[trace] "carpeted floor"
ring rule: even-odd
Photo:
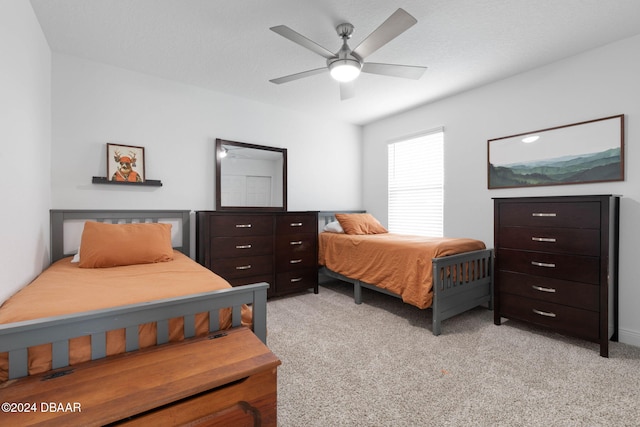
[[[611,342],[609,359],[599,357],[599,345],[550,333],[511,321],[495,326],[491,311],[480,307],[443,322],[442,335],[436,337],[431,334],[431,312],[403,304],[400,300],[364,289],[362,305],[353,304],[352,286],[341,282],[330,282],[320,286],[320,294],[305,293],[268,301],[268,346],[282,361],[278,374],[278,418],[280,426],[633,426],[640,426],[640,348]]]

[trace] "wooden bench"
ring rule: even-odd
[[[0,401],[3,405],[0,415],[0,425],[118,425],[151,425],[155,426],[194,425],[252,425],[273,426],[277,425],[277,367],[281,362],[248,328],[239,327],[206,336],[118,355],[7,382],[0,384]]]

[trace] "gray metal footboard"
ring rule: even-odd
[[[485,303],[492,309],[493,265],[493,249],[486,249],[433,259],[433,301],[432,305],[433,317],[432,333],[438,336],[441,332],[441,322],[446,319]]]
[[[493,249],[486,249],[432,259],[433,275],[432,330],[433,335],[440,335],[442,321],[482,304],[487,303],[489,308],[492,309],[493,280]],[[347,277],[322,267],[319,272],[324,275],[354,284],[354,300],[356,304],[362,304],[362,287],[399,298],[399,295],[371,284]]]
[[[195,333],[195,314],[209,312],[209,332],[219,331],[219,310],[232,307],[232,327],[241,326],[241,305],[252,304],[253,332],[266,344],[266,306],[267,282],[167,299],[75,314],[0,325],[0,353],[9,352],[9,379],[28,375],[28,347],[52,343],[52,369],[69,366],[69,340],[76,337],[91,336],[92,360],[106,357],[106,332],[124,328],[126,332],[126,351],[138,350],[138,325],[157,321],[157,344],[168,343],[169,327],[169,318],[184,317],[184,338],[194,337]]]

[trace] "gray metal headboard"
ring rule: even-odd
[[[356,213],[366,213],[366,210],[341,210],[337,211],[318,211],[319,222],[323,225],[322,226],[326,225],[330,222],[335,221],[335,213],[343,213],[347,214]]]
[[[62,210],[56,209],[50,210],[51,244],[51,263],[63,258],[74,254],[65,254],[64,247],[64,225],[65,221],[76,220],[89,220],[103,222],[121,223],[142,222],[163,222],[160,220],[178,220],[181,224],[181,245],[174,248],[188,256],[190,255],[190,210]]]

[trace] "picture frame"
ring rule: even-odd
[[[624,181],[624,114],[539,130],[488,140],[488,189],[577,184],[616,181]]]
[[[145,182],[145,168],[144,147],[118,144],[111,143],[107,143],[106,157],[107,163],[107,181],[141,183]]]

